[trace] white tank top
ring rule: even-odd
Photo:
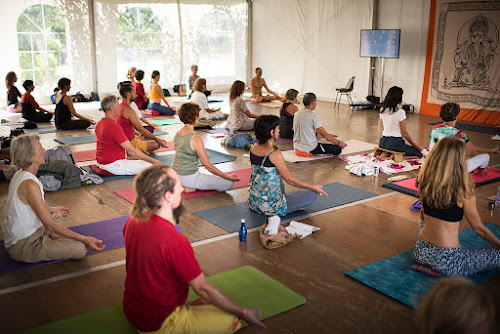
[[[34,180],[39,186],[42,194],[42,198],[45,202],[43,187],[37,177],[31,173],[21,170],[15,174],[10,183],[7,204],[7,217],[5,225],[5,247],[9,247],[18,241],[27,237],[34,233],[39,228],[43,225],[30,205],[23,203],[18,196],[18,189],[21,183],[27,180]]]

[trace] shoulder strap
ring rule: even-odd
[[[268,153],[263,159],[261,165],[262,168],[265,162],[269,156],[269,155],[275,151],[277,150],[275,149],[274,149]]]

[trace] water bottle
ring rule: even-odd
[[[232,124],[230,124],[229,130],[229,134],[230,136],[234,135],[234,130]]]
[[[379,170],[378,159],[375,159],[373,166],[373,174],[374,176],[378,176],[379,174]]]
[[[247,236],[247,230],[245,224],[245,219],[241,219],[241,225],[239,231],[239,238],[240,242],[246,242]]]

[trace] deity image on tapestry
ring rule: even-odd
[[[436,28],[432,70],[432,76],[428,102],[439,104],[446,102],[455,102],[460,103],[462,107],[474,109],[481,107],[487,109],[498,109],[500,105],[500,55],[498,51],[500,20],[500,2],[481,3],[468,1],[459,3],[455,2],[441,5],[438,24]]]

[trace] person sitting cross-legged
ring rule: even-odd
[[[179,334],[204,333],[233,333],[241,328],[241,320],[260,329],[267,328],[259,319],[261,312],[257,310],[243,307],[235,303],[207,281],[194,255],[193,249],[188,239],[174,228],[180,223],[182,208],[182,196],[183,188],[179,177],[173,169],[165,165],[148,167],[135,178],[135,189],[137,194],[132,213],[124,227],[124,234],[126,254],[126,273],[123,306],[124,315],[138,331],[159,334],[175,333]],[[193,300],[187,299],[190,287],[200,297]]]
[[[30,263],[55,260],[80,259],[85,257],[88,249],[100,251],[105,248],[101,240],[89,236],[85,236],[72,231],[57,223],[56,221],[70,214],[69,209],[61,206],[51,207],[45,203],[43,185],[36,176],[39,166],[45,162],[45,150],[40,142],[40,138],[38,134],[16,136],[11,144],[12,163],[21,168],[10,181],[5,220],[5,248],[7,253],[13,260]]]
[[[248,203],[250,208],[258,213],[269,216],[276,215],[283,216],[289,213],[303,209],[311,204],[316,200],[318,195],[327,196],[329,195],[323,191],[322,185],[312,185],[293,177],[287,167],[281,152],[274,147],[274,142],[279,136],[279,118],[274,115],[262,115],[255,121],[255,133],[257,140],[257,144],[253,145],[250,151],[250,160],[252,167]],[[285,194],[285,187],[283,183],[282,178],[289,184],[293,186],[305,189],[305,191],[300,191],[290,194]]]
[[[122,128],[114,119],[120,114],[120,107],[116,97],[110,95],[103,98],[101,104],[101,108],[106,116],[98,122],[95,131],[97,142],[96,158],[98,167],[111,173],[117,175],[134,175],[153,164],[160,164],[160,162],[146,155],[138,149],[134,148],[125,134]],[[133,160],[127,159],[127,154],[139,159],[140,160]]]
[[[32,80],[24,80],[23,87],[27,90],[21,97],[22,115],[23,118],[32,122],[38,123],[39,122],[48,122],[52,119],[53,113],[44,109],[45,108],[40,107],[31,94],[35,87]]]
[[[153,151],[159,148],[160,146],[167,147],[166,141],[153,135],[151,132],[144,128],[137,116],[137,114],[130,105],[131,101],[134,101],[137,96],[135,88],[130,81],[125,81],[118,84],[118,89],[122,98],[122,102],[120,105],[120,112],[115,121],[120,125],[133,146],[142,152],[149,155]],[[136,129],[146,140],[140,139],[135,133]]]
[[[303,100],[304,108],[294,114],[293,123],[293,145],[298,155],[310,156],[320,154],[328,154],[339,155],[347,144],[335,138],[335,136],[328,133],[322,126],[319,116],[312,111],[316,108],[316,96],[312,93],[305,93]],[[323,138],[332,143],[333,144],[318,143],[317,134],[321,135]]]
[[[461,131],[456,128],[457,119],[460,112],[460,106],[455,103],[446,103],[441,108],[440,113],[443,123],[434,126],[430,136],[431,138],[429,146],[429,150],[431,150],[439,140],[445,137],[453,137],[465,142],[468,154],[467,166],[468,172],[472,172],[476,174],[483,174],[487,172],[487,169],[490,159],[489,153],[494,154],[500,154],[500,147],[497,146],[489,149],[476,146],[471,143],[466,133]]]

